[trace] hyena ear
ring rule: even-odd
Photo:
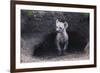
[[[64,25],[66,29],[68,28],[68,24],[65,20]]]
[[[59,22],[57,18],[56,23],[57,24]]]

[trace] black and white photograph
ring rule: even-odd
[[[21,10],[21,55],[20,59],[22,63],[33,62],[50,61],[58,61],[65,60],[63,61],[74,60],[80,60],[89,59],[89,19],[90,15],[89,13],[85,13],[69,12],[64,12],[50,11],[32,10]]]
[[[45,3],[39,2],[22,2],[18,1],[20,2],[15,2],[12,6],[12,16],[12,36],[12,49],[11,47],[13,57],[11,59],[13,63],[12,64],[16,63],[15,64],[13,69],[12,67],[12,70],[17,72],[22,71],[30,71],[47,70],[60,69],[75,68],[94,67],[95,67],[96,63],[96,57],[95,59],[96,49],[96,42],[95,44],[96,37],[95,32],[96,34],[96,22],[95,15],[96,11],[95,6],[78,5],[64,4]],[[13,31],[15,31],[15,35],[13,32]],[[14,39],[15,37],[15,40],[13,40]]]

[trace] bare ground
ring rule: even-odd
[[[63,56],[59,56],[51,57],[53,56],[43,57],[37,57],[33,56],[29,55],[31,56],[23,54],[21,55],[22,59],[21,57],[21,62],[28,63],[32,62],[36,62],[49,61],[68,61],[72,60],[70,61],[77,60],[84,60],[89,59],[88,54],[84,53],[80,54],[81,53],[75,53],[73,54],[67,53]]]

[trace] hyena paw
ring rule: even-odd
[[[59,56],[63,56],[64,55],[64,51],[59,51],[58,54]]]

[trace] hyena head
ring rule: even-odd
[[[68,23],[66,22],[62,23],[64,22],[60,22],[57,18],[56,23],[56,31],[59,32],[64,32],[64,29],[65,31],[68,27]]]

